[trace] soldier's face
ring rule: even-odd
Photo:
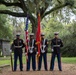
[[[30,39],[33,39],[35,37],[31,36],[30,35]]]
[[[16,38],[19,39],[21,37],[17,35]]]
[[[55,35],[55,38],[58,38],[58,35]]]
[[[42,40],[44,37],[45,36],[41,36]]]

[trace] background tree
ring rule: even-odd
[[[34,33],[36,32],[37,24],[37,15],[39,11],[41,15],[41,21],[42,31],[45,32],[46,36],[50,41],[53,37],[53,32],[58,31],[60,32],[60,36],[63,40],[65,44],[62,50],[62,54],[65,56],[76,56],[75,51],[76,53],[76,43],[75,45],[76,41],[75,43],[76,37],[75,39],[76,35],[75,37],[76,30],[75,32],[76,24],[75,26],[76,22],[71,20],[73,19],[71,18],[75,18],[76,16],[76,0],[0,0],[0,14],[5,14],[12,15],[9,17],[11,18],[11,22],[7,16],[5,15],[0,15],[2,16],[1,20],[2,19],[0,26],[1,27],[6,28],[5,29],[8,33],[12,33],[11,32],[10,30],[15,31],[15,30],[17,31],[21,30],[21,33],[25,32],[24,31],[23,23],[21,22],[22,18],[23,16],[23,18],[27,17],[27,14],[29,14],[29,19],[31,23],[30,22],[29,28],[30,32],[34,32]],[[0,34],[4,37],[8,36],[4,33],[4,31],[1,32],[2,31],[0,31],[2,34]],[[15,16],[12,18],[11,17],[11,16]],[[16,18],[17,16],[18,18],[18,19]],[[8,20],[8,22],[5,21]],[[4,30],[2,28],[0,29]],[[10,22],[10,27],[9,25]],[[22,35],[21,37],[23,37]]]
[[[0,39],[4,38],[5,39],[10,39],[8,38],[12,39],[12,27],[8,21],[9,21],[8,16],[6,15],[1,15],[0,13]],[[5,7],[1,6],[0,8],[5,9]]]
[[[50,39],[52,39],[54,35],[54,32],[58,32],[57,31],[61,33],[59,34],[63,34],[61,32],[63,29],[63,24],[56,19],[57,18],[51,17],[52,18],[47,21],[49,22],[47,22],[44,20],[42,20],[42,25],[43,23],[42,28],[42,32],[44,32],[45,33],[47,38]]]
[[[62,55],[65,56],[75,57],[76,55],[76,28],[75,30],[76,26],[76,21],[71,22],[73,23],[69,23],[68,26],[67,24],[63,30],[64,35],[61,36],[64,42],[64,47],[62,49]]]
[[[61,50],[62,56],[65,56],[72,57],[76,56],[76,28],[75,30],[76,26],[76,22],[74,19],[72,22],[68,23],[64,22],[65,23],[60,22],[59,19],[57,19],[53,17],[51,17],[48,21],[44,19],[43,18],[41,25],[42,23],[42,30],[45,34],[46,36],[44,37],[48,38],[49,42],[49,47],[48,52],[51,52],[50,44],[52,38],[53,40],[54,34],[54,32],[57,31],[59,32],[59,39],[60,37],[63,41],[64,45],[62,49]]]
[[[0,14],[7,14],[17,17],[26,17],[28,12],[29,16],[29,18],[32,24],[32,32],[36,33],[34,32],[36,32],[37,24],[37,13],[40,12],[41,16],[41,20],[47,15],[51,13],[53,13],[53,16],[55,14],[62,15],[63,14],[62,9],[65,13],[65,11],[66,10],[68,9],[68,14],[69,12],[69,11],[72,12],[76,13],[75,12],[76,6],[76,1],[74,0],[0,0],[0,4],[5,5],[3,6],[9,7],[5,10],[1,10],[0,8]],[[20,11],[16,12],[14,8],[16,8],[15,7],[20,9],[18,10]],[[13,11],[10,9],[14,9]],[[65,10],[64,9],[62,8],[65,8]],[[69,10],[73,10],[71,11]]]

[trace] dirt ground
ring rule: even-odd
[[[59,71],[58,69],[58,65],[56,61],[54,71],[49,71],[50,63],[50,56],[48,56],[48,71],[45,71],[44,68],[44,64],[42,62],[42,66],[41,71],[32,71],[32,68],[30,71],[26,71],[26,65],[24,63],[24,67],[23,71],[20,71],[19,68],[20,67],[18,67],[16,72],[12,72],[11,69],[11,67],[1,69],[3,70],[1,72],[0,70],[0,75],[76,75],[76,64],[68,64],[62,63],[62,71]]]

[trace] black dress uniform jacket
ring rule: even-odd
[[[46,51],[44,53],[47,53],[48,43],[47,39],[43,39],[41,40],[41,49],[43,49],[43,45],[45,45],[45,47],[44,50]],[[44,41],[44,40],[46,40]],[[41,51],[41,50],[40,50]],[[42,53],[42,52],[41,52]]]
[[[28,48],[29,46],[28,50],[28,54],[36,54],[37,50],[36,40],[34,39],[33,39],[29,41],[29,45]],[[32,49],[32,53],[30,52],[31,50]],[[32,47],[33,47],[34,48],[32,48]]]
[[[14,53],[18,54],[22,53],[22,48],[25,47],[25,44],[24,44],[22,39],[15,39],[13,42],[14,49]]]
[[[52,38],[51,45],[51,46],[54,51],[52,52],[56,53],[60,53],[60,47],[64,47],[63,46],[62,40],[58,38],[54,38],[53,40]]]

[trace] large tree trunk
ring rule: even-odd
[[[33,24],[32,27],[32,31],[36,36],[37,29],[37,25]]]
[[[37,23],[32,23],[32,34],[33,32],[36,37],[37,27]]]
[[[37,20],[33,21],[34,20],[31,20],[32,26],[32,34],[33,32],[36,38],[37,26]]]

